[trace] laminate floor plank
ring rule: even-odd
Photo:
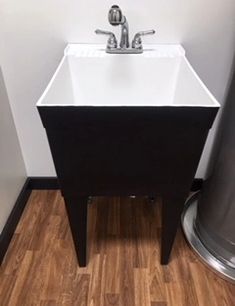
[[[107,198],[103,197],[93,198],[92,204],[88,206],[88,265],[84,268],[79,268],[66,213],[64,202],[58,190],[41,191],[32,192],[0,269],[0,306],[7,306],[175,306],[235,306],[235,286],[227,281],[220,278],[200,262],[198,258],[187,245],[180,229],[178,230],[169,266],[160,266],[161,208],[161,198],[151,203],[146,197],[130,198]]]

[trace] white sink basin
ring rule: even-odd
[[[179,45],[146,45],[143,54],[131,55],[115,55],[105,53],[105,45],[69,44],[64,51],[64,56],[60,64],[44,93],[37,103],[38,106],[194,106],[219,107],[218,103],[199,78],[186,58],[184,49]]]

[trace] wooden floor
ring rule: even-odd
[[[0,271],[0,306],[31,306],[35,305],[46,306],[62,305],[69,306],[96,306],[100,305],[147,306],[212,306],[235,305],[235,286],[221,279],[209,270],[200,262],[187,245],[179,229],[170,264],[164,267],[159,264],[161,223],[160,222],[160,201],[154,204],[150,204],[143,198],[134,199],[128,198],[96,198],[89,207],[89,253],[89,263],[87,268],[78,268],[63,200],[58,191],[33,191],[14,236]]]

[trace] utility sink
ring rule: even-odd
[[[90,196],[123,196],[136,195],[153,197],[160,194],[163,198],[162,219],[162,243],[161,260],[162,264],[167,264],[184,203],[191,186],[207,136],[220,105],[207,89],[186,59],[184,49],[179,45],[145,45],[143,54],[106,54],[104,45],[69,44],[64,51],[64,56],[44,93],[37,103],[37,107],[47,134],[62,193],[64,197],[80,266],[86,266],[86,225],[87,201]]]

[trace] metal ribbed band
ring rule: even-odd
[[[202,261],[215,272],[220,276],[234,283],[235,283],[235,270],[230,264],[226,263],[226,260],[221,258],[221,256],[217,256],[215,252],[208,248],[199,236],[197,227],[196,222],[198,202],[199,197],[200,193],[196,193],[187,200],[185,209],[182,216],[182,225],[183,231],[188,242],[192,248],[199,256]]]

